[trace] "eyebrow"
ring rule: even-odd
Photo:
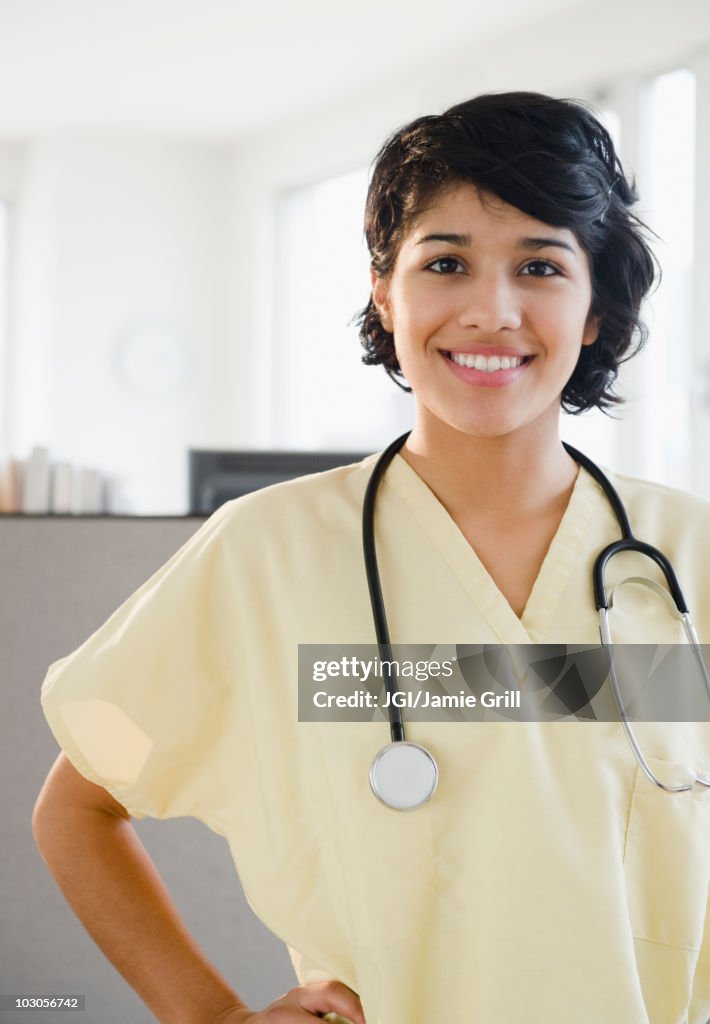
[[[565,249],[576,255],[575,249],[568,243],[557,238],[543,237],[525,237],[518,240],[515,247],[520,249],[537,250],[548,247],[557,247]],[[460,247],[466,247],[471,245],[471,236],[467,234],[445,233],[432,233],[424,236],[417,241],[417,245],[435,241],[442,242]]]

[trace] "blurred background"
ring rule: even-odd
[[[370,163],[387,135],[411,119],[486,91],[535,90],[591,102],[608,125],[642,196],[638,213],[656,231],[664,281],[644,312],[652,330],[646,351],[625,368],[619,388],[629,399],[623,418],[563,417],[562,435],[611,469],[710,495],[710,191],[710,19],[708,0],[508,0],[504,3],[404,0],[256,4],[227,0],[0,0],[0,513],[0,670],[3,713],[0,717],[0,980],[4,994],[85,993],[87,1011],[62,1017],[105,1024],[149,1024],[153,1016],[90,939],[46,869],[30,833],[31,809],[58,748],[41,714],[38,689],[49,664],[77,647],[190,538],[202,520],[191,515],[188,452],[195,449],[341,453],[376,452],[412,424],[413,402],[377,367],[364,367],[353,317],[369,298],[369,262],[361,232]],[[228,844],[193,818],[134,823],[190,931],[209,958],[250,1005],[264,1007],[296,982],[283,941],[258,920],[240,891]],[[18,1016],[0,1000],[0,1024]],[[25,1024],[44,1024],[47,1011],[36,1011]]]
[[[706,305],[710,266],[710,197],[695,184],[710,180],[710,13],[706,0],[615,0],[511,0],[497,5],[440,0],[434,5],[402,0],[333,5],[322,0],[260,5],[234,0],[1,0],[0,5],[0,459],[25,461],[38,445],[51,462],[92,468],[104,483],[104,510],[135,515],[184,515],[188,510],[189,448],[375,451],[412,424],[412,402],[376,367],[364,367],[353,317],[369,297],[368,259],[361,231],[369,165],[386,135],[408,120],[485,91],[528,89],[591,101],[604,118],[641,190],[639,213],[661,237],[655,244],[665,277],[646,312],[652,331],[646,353],[627,367],[620,387],[630,400],[620,422],[596,414],[564,419],[563,435],[611,468],[710,495],[710,471],[703,456],[710,430],[710,315]]]

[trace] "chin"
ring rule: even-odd
[[[448,427],[470,437],[483,440],[506,436],[520,429],[524,424],[519,420],[513,417],[507,418],[489,418],[454,417],[444,421]]]

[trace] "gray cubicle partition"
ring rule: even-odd
[[[30,1024],[148,1024],[156,1019],[99,950],[67,904],[35,846],[31,830],[32,808],[44,779],[59,750],[42,713],[38,694],[48,665],[76,648],[198,529],[204,520],[196,517],[163,518],[31,516],[0,516],[0,684],[2,696],[0,723],[0,995],[85,994],[85,1012],[0,1010],[0,1022]],[[261,1009],[297,983],[285,946],[262,925],[246,902],[226,841],[195,819],[181,818],[167,821],[133,820],[133,825],[160,872],[184,921],[203,951],[251,1007]]]

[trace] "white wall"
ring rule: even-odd
[[[29,147],[21,198],[17,211],[17,264],[11,374],[11,445],[23,457],[33,443],[48,446],[52,456],[99,468],[114,478],[112,510],[154,513],[186,510],[186,447],[217,442],[230,432],[231,381],[234,373],[229,354],[226,293],[228,261],[225,215],[229,162],[221,148],[136,139],[64,138],[44,140]],[[166,388],[172,365],[155,365],[153,388],[146,392],[122,375],[117,354],[126,333],[141,325],[170,330],[178,340],[173,371],[188,368],[185,381]]]
[[[14,297],[15,264],[14,229],[16,225],[16,219],[13,215],[23,183],[25,175],[25,145],[7,142],[0,145],[0,199],[8,206],[7,229],[8,234],[6,251],[0,254],[0,266],[3,272],[13,272],[13,282],[7,282],[7,287],[3,289],[4,282],[0,284],[0,459],[8,453],[10,429],[9,384],[12,331],[11,327],[12,301]]]

